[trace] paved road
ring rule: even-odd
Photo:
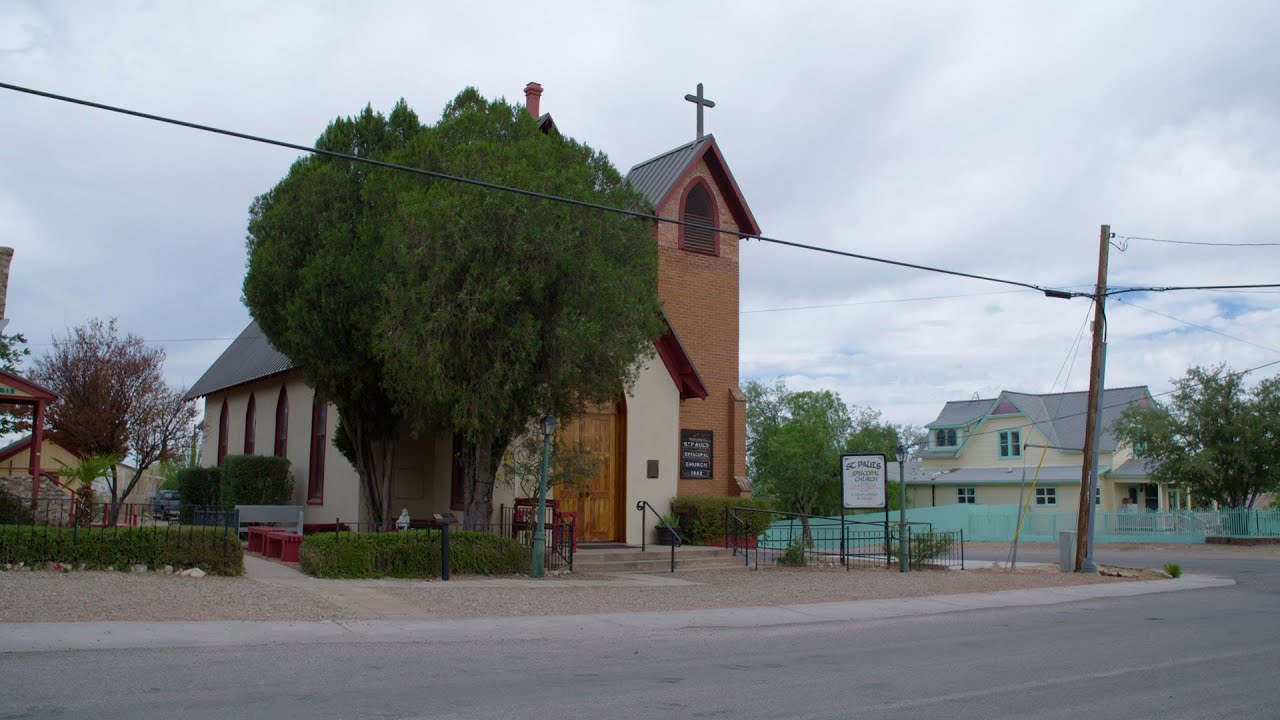
[[[655,718],[1024,718],[1280,718],[1274,680],[1280,670],[1280,559],[1181,558],[1184,568],[1230,574],[1241,581],[1232,587],[1034,607],[976,611],[866,622],[835,621],[731,629],[683,626],[565,629],[563,640],[497,640],[489,636],[435,643],[378,643],[60,652],[0,656],[0,717],[361,718]]]

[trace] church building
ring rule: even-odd
[[[586,443],[602,461],[597,473],[580,491],[564,491],[557,499],[561,512],[574,512],[578,540],[640,544],[641,530],[637,502],[644,500],[663,513],[674,496],[735,496],[751,494],[746,474],[746,400],[739,387],[739,236],[670,223],[656,223],[654,235],[659,257],[658,291],[668,329],[642,364],[637,383],[611,407],[598,407],[560,424],[559,441]],[[317,399],[301,373],[267,341],[252,322],[189,390],[187,398],[204,398],[204,463],[219,465],[227,454],[273,454],[291,459],[297,504],[306,506],[306,523],[364,520],[364,504],[356,472],[331,443],[339,425],[336,408]],[[697,138],[632,167],[626,179],[652,202],[658,215],[756,236],[761,232],[713,135],[702,133],[704,108],[715,106],[698,92],[685,98],[697,106]],[[462,505],[461,474],[453,438],[446,432],[432,438],[400,437],[393,466],[392,514],[406,507],[413,518],[449,511],[459,516]],[[541,86],[531,82],[525,87],[526,107],[547,131],[555,131],[550,115],[540,113]],[[517,491],[498,480],[493,508],[513,504]]]

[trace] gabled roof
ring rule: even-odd
[[[0,449],[0,462],[6,461],[24,451],[29,451],[32,441],[32,434],[27,435],[14,441],[6,446]],[[52,444],[62,447],[57,441],[52,432],[46,432],[44,436],[43,441],[45,446]],[[63,449],[70,454],[76,457],[82,457],[81,454],[64,447]]]
[[[5,398],[5,402],[28,404],[34,401],[40,401],[51,402],[57,398],[56,394],[44,387],[32,381],[18,375],[0,370],[0,383],[17,390],[26,396],[10,396]]]
[[[760,229],[720,151],[713,135],[707,135],[703,138],[680,146],[634,166],[628,173],[627,178],[633,188],[644,195],[653,205],[655,209],[660,208],[674,192],[684,185],[684,181],[700,160],[705,162],[740,231],[747,235],[760,235]]]
[[[677,388],[681,400],[693,398],[704,399],[710,395],[704,383],[664,310],[662,316],[668,331],[655,343],[658,353]]]
[[[190,400],[293,369],[291,361],[271,345],[255,321],[251,321],[244,330],[185,394],[184,399]]]
[[[930,428],[963,426],[980,420],[1006,402],[1012,403],[1048,440],[1048,444],[1060,449],[1083,450],[1088,393],[1084,391],[1050,394],[1035,394],[1004,391],[997,398],[947,402],[937,418],[925,427]],[[1105,389],[1102,400],[1102,430],[1099,440],[1099,452],[1114,452],[1118,444],[1112,425],[1124,410],[1133,405],[1150,407],[1150,393],[1146,386]],[[927,457],[944,457],[957,455],[959,450],[926,449],[920,453]]]

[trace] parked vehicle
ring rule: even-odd
[[[178,517],[180,508],[180,494],[178,490],[162,490],[156,492],[152,499],[151,508],[152,514],[158,517],[169,518],[174,518]]]

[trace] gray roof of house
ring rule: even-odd
[[[909,463],[905,478],[908,485],[962,485],[1019,483],[1023,481],[1025,468],[1025,480],[1028,484],[1034,479],[1039,483],[1050,483],[1079,482],[1081,478],[1081,467],[1077,465],[1041,467],[1037,477],[1035,466],[1030,464],[1024,468],[1021,464],[1005,467],[967,468],[940,470],[923,466],[918,463]],[[890,486],[897,482],[897,462],[890,462],[888,471]],[[1107,472],[1108,468],[1104,465],[1099,472]]]
[[[1151,468],[1145,458],[1134,457],[1127,460],[1118,467],[1111,471],[1112,476],[1141,477],[1148,477],[1151,473]]]
[[[270,344],[255,321],[251,322],[188,391],[183,398],[190,400],[292,369],[292,362]]]
[[[1088,393],[1083,391],[1040,395],[1005,391],[998,398],[947,402],[936,420],[925,427],[953,426],[964,425],[977,420],[998,406],[1002,399],[1008,399],[1048,438],[1049,444],[1057,448],[1083,450]],[[1118,443],[1111,426],[1127,407],[1145,400],[1150,396],[1146,386],[1105,389],[1102,400],[1102,431],[1099,441],[1099,452],[1114,452]],[[928,450],[921,453],[926,456],[949,456],[955,453],[950,450]]]
[[[701,139],[680,146],[634,166],[627,174],[627,179],[635,190],[646,196],[655,208],[680,178],[688,166],[698,157],[712,139],[712,135],[708,134]]]

